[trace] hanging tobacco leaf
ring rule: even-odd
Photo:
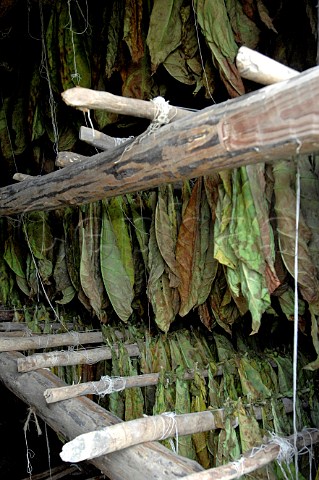
[[[149,276],[147,290],[148,297],[152,305],[155,317],[155,321],[158,326],[163,332],[167,332],[176,315],[176,304],[177,300],[174,293],[174,289],[171,289],[168,275],[165,270],[165,265],[156,240],[155,221],[155,204],[154,207],[151,228],[150,228],[149,251]],[[155,197],[153,201],[154,204]]]
[[[101,275],[100,262],[100,253],[101,211],[100,204],[96,202],[83,207],[80,213],[80,226],[79,230],[81,246],[80,277],[81,284],[83,291],[87,297],[94,312],[101,322],[106,322],[106,314],[104,310],[107,303],[104,286]]]
[[[176,370],[176,397],[175,410],[176,414],[190,413],[191,409],[191,404],[189,388],[189,383],[183,379],[185,373],[185,369],[180,365]],[[183,456],[194,460],[196,459],[196,455],[192,440],[192,435],[185,435],[178,438],[178,451],[177,453]]]
[[[207,410],[206,399],[206,383],[204,378],[200,374],[197,370],[195,370],[194,379],[191,385],[191,392],[192,396],[191,405],[191,412],[199,412]],[[199,432],[192,435],[192,438],[195,450],[199,463],[206,469],[210,467],[210,460],[207,445],[206,446],[208,434],[207,432]]]
[[[53,269],[53,254],[54,240],[49,222],[49,216],[48,212],[34,212],[27,214],[24,224],[24,228],[25,238],[31,253],[36,260],[37,258],[37,267],[43,283],[45,284],[49,284],[49,277],[51,276]]]
[[[168,214],[170,206],[168,204],[170,198],[168,192],[171,188],[171,186],[161,186],[158,190],[158,197],[155,212],[155,228],[156,240],[161,254],[168,268],[168,274],[170,281],[170,286],[175,289],[180,283],[178,267],[175,255],[177,235],[176,212],[171,208],[170,210],[174,216]]]
[[[105,62],[105,70],[106,78],[110,79],[112,75],[118,68],[117,62],[118,56],[120,50],[119,46],[121,41],[123,37],[123,29],[125,6],[123,0],[114,0],[111,7],[106,10],[107,15],[111,11],[111,15],[108,24],[107,36],[105,40],[107,47]]]
[[[251,364],[250,359],[245,357],[241,357],[238,363],[238,371],[241,383],[242,390],[243,394],[247,397],[248,402],[256,402],[256,401],[271,397],[272,392],[265,386],[261,378],[259,373]]]
[[[146,41],[149,49],[152,65],[152,71],[155,72],[160,64],[163,63],[170,53],[174,51],[181,43],[181,32],[182,28],[180,14],[180,9],[183,3],[183,0],[154,0],[153,7],[151,13],[148,32]]]
[[[275,206],[278,236],[281,256],[289,273],[294,277],[295,257],[296,216],[296,198],[294,188],[295,180],[294,176],[296,171],[292,162],[286,161],[278,161],[273,167],[273,171],[275,183],[274,187],[275,197]],[[303,298],[310,303],[315,303],[318,299],[319,285],[316,268],[310,256],[308,245],[311,238],[311,231],[305,222],[302,213],[299,218],[298,237],[298,284]]]
[[[65,246],[65,242],[63,239],[59,244],[58,250],[55,259],[55,263],[53,273],[54,283],[55,281],[56,296],[59,298],[54,301],[60,304],[66,304],[70,302],[75,296],[76,292],[71,282],[67,267]]]
[[[148,269],[148,249],[149,233],[147,230],[145,214],[145,205],[143,201],[142,195],[139,194],[135,195],[127,194],[126,197],[130,206],[131,214],[136,236],[138,241],[139,249],[142,255],[144,262],[145,268]]]
[[[114,234],[116,238],[116,242],[120,252],[123,265],[133,287],[134,284],[134,267],[130,231],[129,233],[127,218],[128,218],[127,209],[122,196],[118,196],[110,199],[107,205],[107,209],[110,221],[111,221]]]
[[[253,200],[256,211],[256,215],[259,227],[262,252],[266,263],[265,273],[268,289],[270,294],[281,284],[277,276],[274,264],[275,260],[275,251],[274,236],[271,224],[269,220],[269,204],[267,204],[266,193],[265,164],[259,164],[246,166],[246,171]]]
[[[235,59],[238,51],[227,12],[224,0],[194,0],[194,7],[201,30],[212,53],[213,60],[219,69],[221,77],[230,95],[233,96],[241,95],[245,93],[244,85],[235,64]]]
[[[256,24],[244,13],[243,8],[241,3],[235,0],[226,0],[226,7],[230,22],[235,36],[235,40],[237,44],[244,45],[249,48],[255,49],[259,43],[260,31]]]
[[[110,219],[108,215],[106,201],[102,201],[102,225],[100,251],[101,272],[105,288],[111,303],[116,313],[122,321],[126,322],[132,313],[132,309],[131,305],[134,297],[134,293],[131,282],[122,263],[121,255],[116,239]]]
[[[278,33],[274,26],[273,22],[269,15],[268,9],[267,8],[262,1],[263,0],[256,0],[257,8],[261,21],[270,29],[274,31],[276,33]]]
[[[143,0],[134,1],[136,0],[126,0],[125,5],[125,10],[123,32],[123,39],[127,45],[129,49],[132,60],[136,63],[143,57],[144,53],[143,28],[142,20],[143,18]]]

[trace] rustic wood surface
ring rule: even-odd
[[[64,167],[71,164],[76,163],[87,160],[86,156],[71,152],[65,151],[63,151],[58,153],[56,158],[55,161],[55,165],[58,167]]]
[[[252,49],[243,46],[239,48],[236,58],[236,65],[241,76],[249,80],[265,85],[270,85],[282,81],[287,80],[301,73],[284,65]]]
[[[93,364],[103,360],[107,360],[112,358],[112,351],[110,347],[98,347],[100,348],[81,349],[76,351],[72,350],[68,351],[57,351],[42,353],[38,353],[21,358],[20,357],[17,361],[18,372],[26,372],[39,369],[40,368],[48,368],[60,365],[63,366],[85,364]],[[140,352],[137,344],[129,344],[125,346],[129,356],[139,356]],[[117,353],[117,346],[113,346],[114,349]]]
[[[260,162],[268,162],[283,158],[288,158],[299,153],[310,153],[319,150],[319,108],[315,100],[319,93],[319,67],[315,67],[287,81],[264,87],[259,90],[189,115],[185,118],[162,127],[153,134],[137,138],[128,147],[121,145],[111,152],[102,152],[77,165],[71,165],[50,174],[0,189],[0,215],[10,215],[35,210],[48,210],[70,205],[89,203],[101,199],[136,191],[149,189],[159,185],[210,174],[217,171]]]
[[[120,419],[85,397],[78,399],[72,399],[50,405],[46,403],[43,394],[45,389],[66,385],[49,371],[43,370],[22,374],[17,373],[16,361],[23,356],[18,352],[2,352],[0,356],[0,380],[11,392],[17,396],[29,406],[33,408],[36,414],[40,417],[54,430],[68,440],[72,439],[81,434],[119,423]],[[198,463],[179,456],[175,454],[158,443],[151,442],[146,445],[140,445],[94,459],[89,462],[93,464],[112,480],[171,480],[185,476],[197,471],[204,471]]]

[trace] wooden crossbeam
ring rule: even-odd
[[[50,210],[70,205],[83,204],[118,195],[153,188],[160,185],[211,174],[218,171],[261,162],[269,162],[299,154],[313,153],[319,150],[319,108],[315,100],[319,94],[319,67],[314,67],[289,80],[265,87],[246,95],[212,106],[188,116],[171,124],[165,125],[154,133],[138,137],[128,147],[121,145],[111,152],[102,152],[77,165],[71,165],[43,177],[38,177],[0,189],[0,215],[12,215],[24,212],[39,210]]]

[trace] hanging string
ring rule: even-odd
[[[297,425],[297,385],[298,363],[298,327],[299,323],[298,298],[298,253],[299,231],[300,207],[300,175],[299,158],[298,154],[301,145],[298,144],[296,162],[296,208],[295,242],[294,265],[294,326],[293,349],[293,422],[295,461],[295,470],[296,480],[298,480],[298,463],[297,438],[298,434]]]

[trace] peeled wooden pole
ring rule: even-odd
[[[80,435],[71,441],[63,445],[60,457],[65,461],[72,462],[76,462],[94,458],[106,454],[127,448],[137,444],[144,443],[155,440],[163,440],[170,437],[187,435],[206,431],[224,427],[225,410],[221,409],[217,409],[213,411],[207,411],[177,415],[171,413],[136,419]]]
[[[319,95],[319,67],[315,67],[287,81],[268,86],[246,95],[207,108],[160,128],[155,133],[137,138],[128,148],[122,145],[110,152],[102,152],[81,163],[69,166],[50,174],[0,189],[0,215],[8,215],[37,210],[49,210],[69,205],[83,204],[114,196],[152,188],[160,185],[211,174],[213,172],[261,162],[268,162],[301,154],[312,153],[319,150],[319,111],[316,99]]]
[[[281,451],[280,445],[274,441],[270,441],[259,448],[255,447],[251,450],[248,451],[237,461],[201,472],[192,474],[184,478],[184,480],[231,480],[239,478],[256,470],[267,465],[278,458]],[[298,433],[297,442],[297,448],[302,448],[307,447],[319,442],[319,429],[307,429]],[[294,436],[290,436],[282,439],[292,446],[294,442]]]
[[[43,353],[39,353],[23,357],[17,360],[18,372],[26,372],[39,369],[40,368],[51,368],[59,365],[63,366],[83,364],[93,364],[103,360],[107,360],[112,358],[112,349],[109,347],[101,347],[97,348],[64,351],[55,351]],[[139,356],[140,352],[137,344],[128,344],[124,346],[129,356]],[[116,353],[119,347],[113,346]]]
[[[299,75],[299,72],[284,65],[256,51],[242,45],[239,49],[236,59],[236,65],[241,76],[246,79],[265,85],[270,85],[282,81],[287,80],[295,76]]]
[[[50,372],[44,369],[34,372],[19,374],[16,367],[16,361],[23,356],[17,352],[5,352],[0,354],[0,381],[12,392],[29,406],[33,408],[36,414],[40,417],[55,431],[68,440],[72,439],[82,434],[121,422],[120,419],[85,397],[78,399],[72,399],[49,405],[45,402],[43,391],[48,388],[66,385]],[[157,443],[151,442],[146,445],[140,445],[89,460],[111,480],[173,480],[203,469],[198,463],[179,456]]]

